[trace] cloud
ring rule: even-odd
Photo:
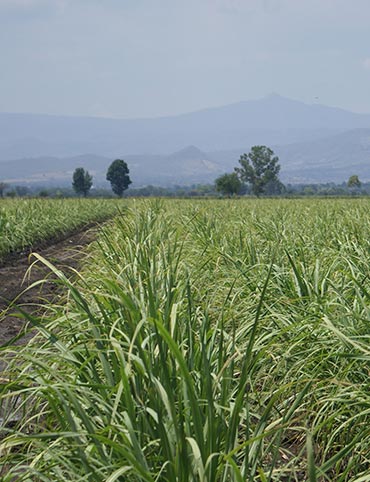
[[[64,9],[68,2],[68,0],[0,0],[0,11],[17,14],[18,13],[22,14],[42,10],[46,10],[55,9],[59,10]]]
[[[45,5],[46,4],[45,0],[0,0],[0,8],[4,9],[15,10],[31,9],[35,7],[38,7],[43,4]]]
[[[370,57],[368,58],[367,58],[362,61],[362,65],[366,70],[370,70]]]

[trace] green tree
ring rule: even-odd
[[[38,196],[44,198],[48,197],[49,195],[49,191],[45,189],[43,189],[39,191]]]
[[[353,175],[349,177],[349,179],[347,183],[347,187],[350,188],[360,188],[361,186],[361,182],[359,179],[358,175]]]
[[[129,171],[126,161],[119,159],[115,159],[111,164],[108,169],[107,173],[106,178],[111,184],[112,189],[115,194],[121,197],[123,193],[129,186],[132,182],[129,176]]]
[[[250,184],[253,195],[254,194],[258,197],[265,192],[266,186],[275,183],[279,183],[278,175],[280,170],[279,159],[270,148],[263,146],[252,146],[250,153],[241,155],[239,161],[241,168],[235,168],[235,170],[241,180]]]
[[[88,171],[83,168],[79,167],[80,168],[76,168],[73,174],[73,179],[72,186],[76,193],[81,195],[82,194],[85,198],[86,197],[90,190],[92,186],[92,177],[89,173]]]
[[[242,186],[242,183],[239,178],[237,172],[227,173],[218,177],[215,181],[215,187],[217,192],[221,192],[224,195],[230,196],[238,194],[241,190]]]
[[[268,182],[265,187],[264,192],[267,195],[273,196],[285,194],[286,192],[286,188],[284,184],[278,179],[274,179],[274,180]]]
[[[4,197],[4,192],[8,186],[5,182],[0,182],[0,198]]]

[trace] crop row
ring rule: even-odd
[[[65,235],[91,222],[101,221],[117,212],[117,201],[111,200],[93,200],[88,199],[74,200],[10,200],[0,199],[0,259],[11,252],[20,250],[41,242]]]
[[[25,348],[7,348],[13,358],[7,381],[3,383],[3,413],[9,413],[1,448],[8,471],[3,480],[114,481],[308,481],[367,482],[370,463],[369,310],[370,276],[369,269],[370,225],[368,200],[329,201],[239,200],[231,201],[131,201],[126,215],[105,227],[80,278],[72,283],[56,270],[57,277],[69,290],[67,305],[54,306],[43,320],[31,319],[41,333]]]

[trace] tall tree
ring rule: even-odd
[[[241,190],[242,184],[236,172],[229,173],[219,176],[215,181],[215,187],[217,192],[220,192],[224,195],[230,196],[238,194]]]
[[[361,182],[359,179],[358,175],[351,175],[347,183],[348,188],[360,188],[361,186]]]
[[[129,176],[129,171],[126,161],[119,159],[115,159],[111,164],[108,169],[106,177],[107,180],[110,181],[113,192],[117,195],[121,197],[126,189],[127,189],[132,182]]]
[[[0,198],[4,197],[4,192],[5,190],[8,186],[5,182],[0,182]]]
[[[265,192],[267,186],[275,183],[279,183],[278,175],[280,170],[279,159],[270,148],[263,146],[253,146],[248,154],[245,153],[240,156],[239,162],[241,166],[240,168],[235,168],[236,173],[238,174],[241,180],[250,184],[253,195],[254,194],[258,197]]]
[[[73,188],[77,194],[81,194],[85,197],[86,197],[90,190],[92,186],[92,177],[89,173],[88,171],[83,168],[79,167],[80,168],[76,168],[73,174],[73,180],[72,184]]]

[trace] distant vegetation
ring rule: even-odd
[[[350,176],[347,182],[318,184],[314,183],[306,184],[283,184],[278,176],[280,170],[279,159],[270,148],[263,146],[254,146],[248,154],[241,154],[239,161],[240,167],[235,167],[234,172],[224,174],[216,178],[214,184],[175,185],[168,187],[150,185],[128,189],[132,182],[129,175],[130,171],[126,162],[121,159],[117,159],[110,164],[106,174],[106,179],[110,181],[113,193],[121,197],[124,195],[128,197],[217,197],[221,195],[230,197],[238,195],[245,196],[255,195],[259,198],[261,195],[274,197],[281,196],[287,197],[308,196],[366,196],[370,194],[370,182],[361,182],[358,175],[354,174]],[[14,186],[8,183],[0,182],[0,197],[50,197],[55,198],[72,197],[77,194],[85,197],[90,193],[92,197],[107,198],[113,197],[112,192],[105,188],[93,187],[93,179],[89,172],[80,167],[75,169],[73,176],[72,189],[64,187],[43,187],[19,185]]]
[[[235,171],[238,175],[241,181],[250,184],[251,192],[258,197],[268,191],[268,187],[273,191],[278,190],[274,187],[279,185],[280,183],[278,176],[280,170],[279,159],[269,147],[261,145],[259,146],[253,146],[248,154],[241,154],[239,161],[240,167],[235,168]]]
[[[304,196],[366,196],[370,194],[370,182],[362,182],[357,174],[352,174],[347,181],[340,184],[332,182],[328,183],[300,183],[283,185],[278,176],[280,169],[279,159],[270,148],[263,146],[254,146],[248,154],[241,154],[239,161],[240,167],[234,168],[234,172],[221,175],[216,178],[213,184],[174,185],[166,187],[155,185],[147,185],[126,190],[132,184],[127,163],[121,159],[117,159],[110,164],[106,174],[106,179],[110,181],[113,193],[119,196],[134,197],[206,197],[233,196],[237,195],[246,196],[254,195],[291,197]],[[76,168],[73,175],[73,190],[65,187],[46,186],[39,187],[33,184],[25,185],[14,185],[0,181],[0,197],[72,197],[77,194],[85,196],[89,194],[93,197],[113,197],[112,192],[104,187],[93,186],[92,177],[89,172],[83,168]]]
[[[361,195],[368,194],[368,189],[360,190],[362,184],[357,175],[352,175],[346,184],[339,186],[332,184],[326,184],[331,188],[327,189],[319,185],[284,186],[278,176],[280,170],[279,159],[270,148],[263,146],[253,146],[248,154],[245,153],[240,156],[239,163],[242,167],[236,167],[234,173],[226,174],[218,177],[215,181],[215,190],[220,193],[227,196],[231,196],[242,193],[252,194],[258,197],[264,194],[269,196],[310,195],[317,195],[321,196],[334,195]]]
[[[370,182],[362,182],[360,188],[349,188],[347,181],[340,184],[332,183],[289,184],[285,185],[285,191],[279,197],[339,197],[370,196]],[[125,197],[184,197],[188,198],[195,197],[220,197],[221,194],[228,195],[227,191],[224,192],[217,188],[215,184],[194,184],[190,185],[176,185],[168,187],[164,187],[153,185],[147,185],[142,187],[132,188],[125,192]],[[64,187],[48,187],[8,185],[4,191],[4,197],[40,197],[65,198],[76,197],[76,194],[72,188]],[[90,197],[99,198],[111,198],[115,197],[110,189],[93,187],[90,192]],[[248,186],[243,186],[238,195],[249,196],[251,192]],[[274,194],[268,194],[267,196],[277,196]]]
[[[117,159],[112,162],[107,171],[106,178],[111,184],[112,190],[117,196],[122,197],[125,190],[127,190],[130,184],[132,183],[129,176],[129,170],[125,160]],[[73,189],[77,195],[83,195],[85,198],[89,193],[93,185],[93,178],[88,171],[81,167],[77,167],[73,173],[72,184]],[[39,192],[39,197],[47,197],[47,190],[43,190]],[[0,194],[2,196],[4,188],[1,192],[1,183],[0,185]]]
[[[121,198],[125,190],[127,190],[129,186],[132,182],[129,176],[129,169],[126,162],[121,159],[115,159],[109,167],[107,172],[106,179],[111,183],[112,191]]]
[[[72,186],[74,190],[78,195],[82,195],[86,197],[90,190],[92,186],[92,177],[86,169],[80,167],[75,169],[73,176]]]
[[[248,185],[250,193],[259,197],[263,194],[277,195],[283,193],[285,189],[278,176],[280,170],[279,159],[270,148],[263,146],[253,146],[248,154],[245,153],[240,156],[239,163],[241,167],[236,167],[233,173],[223,175],[218,177],[215,182],[216,191],[220,192],[224,195],[230,196],[245,192]]]
[[[217,178],[215,182],[215,187],[216,191],[224,195],[231,196],[237,195],[241,193],[243,185],[238,176],[236,172],[228,174],[225,174]]]
[[[361,184],[362,184],[357,175],[351,175],[349,179],[347,185],[349,188],[353,188],[357,189],[361,188]]]
[[[1,198],[4,197],[4,193],[7,187],[8,187],[6,183],[4,182],[0,182],[0,196]]]

